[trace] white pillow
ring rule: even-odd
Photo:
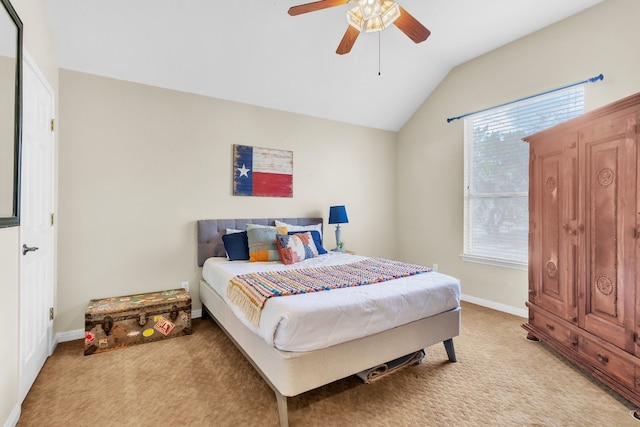
[[[320,223],[318,224],[302,226],[289,224],[276,220],[275,223],[276,227],[286,227],[288,231],[310,231],[314,230],[318,231],[320,235],[320,239],[322,240],[322,224]]]

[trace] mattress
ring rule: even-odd
[[[203,279],[228,305],[245,326],[259,336],[269,345],[283,351],[298,352],[317,350],[370,335],[456,308],[460,303],[460,285],[458,279],[438,272],[429,272],[382,283],[283,297],[271,298],[265,303],[259,325],[254,327],[240,309],[226,297],[226,290],[230,279],[240,274],[262,271],[275,271],[342,264],[359,261],[366,257],[333,252],[291,265],[274,262],[258,262],[230,261],[220,257],[208,258],[203,267]]]

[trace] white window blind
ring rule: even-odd
[[[528,259],[528,176],[529,148],[522,138],[584,113],[584,85],[572,88],[540,96],[475,114],[465,118],[464,185],[464,252],[462,256],[464,260],[518,268],[526,268]]]

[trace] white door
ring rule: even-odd
[[[54,270],[53,266],[54,252],[53,224],[54,192],[54,134],[52,128],[54,105],[53,91],[42,76],[34,61],[26,53],[23,65],[23,122],[21,175],[20,242],[21,259],[20,268],[20,401],[22,401],[31,387],[51,350],[53,323],[49,315],[53,305]]]

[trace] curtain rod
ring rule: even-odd
[[[511,101],[495,106],[483,109],[468,113],[455,117],[447,118],[447,122],[449,123],[452,121],[464,118],[468,116],[487,111],[492,109],[501,107],[525,100],[544,95],[565,89],[575,86],[590,83],[594,83],[605,78],[603,74],[599,74],[599,75],[585,80],[550,90]]]

